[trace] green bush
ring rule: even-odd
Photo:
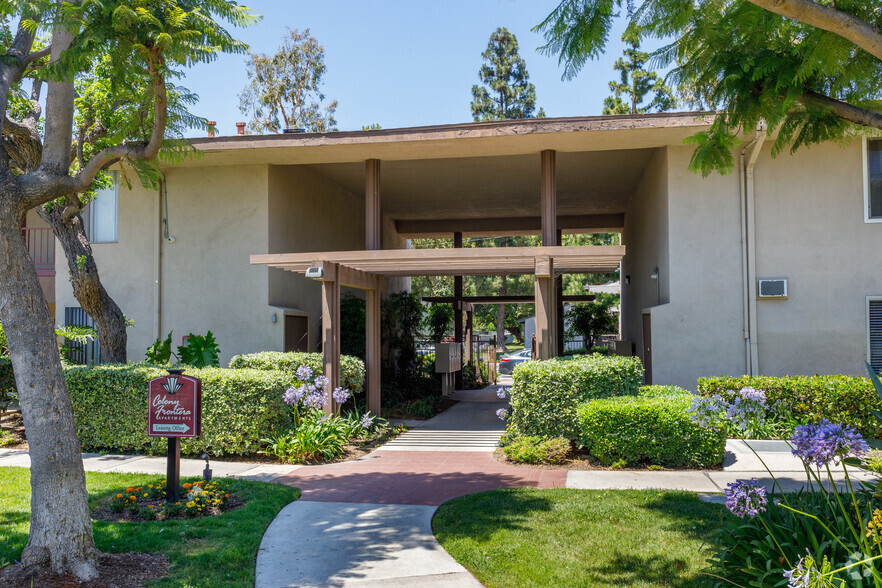
[[[687,397],[692,399],[694,395],[689,391],[679,387],[671,385],[650,385],[646,386],[642,386],[637,393],[639,397],[648,398],[659,398],[682,397]]]
[[[578,412],[583,442],[591,455],[607,465],[623,459],[629,466],[644,462],[666,466],[707,467],[721,464],[724,455],[726,439],[725,433],[714,429],[702,427],[692,422],[687,411],[691,404],[690,398],[683,396],[654,397],[623,397],[590,401],[579,407]]]
[[[538,463],[559,464],[564,463],[571,449],[569,440],[559,437],[546,439],[539,436],[515,437],[501,449],[508,460],[519,463],[540,464]]]
[[[757,377],[727,377],[699,378],[698,383],[698,393],[704,396],[719,394],[730,401],[732,396],[727,390],[736,391],[744,387],[751,387],[765,391],[773,423],[775,419],[776,407],[782,407],[781,416],[794,419],[799,424],[815,423],[824,418],[855,428],[865,437],[882,438],[882,424],[871,414],[871,409],[882,410],[882,403],[870,380],[862,377],[837,375],[825,376],[811,376]]]
[[[230,368],[237,369],[247,368],[261,370],[277,370],[294,373],[298,367],[306,365],[311,368],[315,376],[323,374],[323,355],[318,353],[284,352],[260,352],[251,354],[233,356],[230,362]],[[354,394],[359,394],[364,390],[365,370],[364,362],[357,358],[343,355],[340,359],[341,386],[348,389]]]
[[[11,360],[5,357],[0,357],[0,402],[5,398],[10,398],[14,396],[16,392],[14,377]]]
[[[202,379],[202,437],[182,440],[182,452],[191,455],[206,452],[212,456],[235,454],[255,454],[260,448],[260,440],[273,432],[288,429],[292,424],[292,412],[281,396],[292,381],[288,372],[247,369],[189,368],[184,374]],[[165,370],[141,364],[125,366],[104,366],[67,368],[65,374],[80,440],[84,450],[104,450],[126,452],[142,452],[158,454],[167,451],[166,438],[147,437],[147,392],[149,379],[167,374]]]
[[[580,431],[576,408],[587,400],[623,395],[636,395],[643,380],[644,370],[638,358],[593,355],[569,360],[528,361],[516,366],[513,372],[513,385],[511,391],[511,418],[513,431],[519,435],[539,435],[545,437],[562,437],[572,440],[580,439]]]

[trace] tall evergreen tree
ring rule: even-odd
[[[530,82],[525,62],[519,55],[516,36],[501,26],[491,35],[487,48],[481,55],[485,62],[479,70],[479,75],[482,85],[473,85],[472,90],[473,99],[471,103],[472,114],[475,121],[504,120],[540,117],[544,117],[546,113],[541,109],[534,115],[536,99],[535,86]]]
[[[624,55],[615,62],[614,69],[621,72],[620,82],[610,81],[608,86],[614,94],[604,100],[603,115],[639,114],[668,111],[676,107],[677,103],[670,89],[655,71],[647,71],[645,67],[649,54],[640,50],[641,35],[637,29],[628,27],[621,40],[629,46],[623,51]],[[648,94],[653,94],[652,99],[647,105],[643,103]],[[628,101],[623,100],[622,96],[628,96]]]

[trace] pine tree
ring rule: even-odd
[[[621,72],[621,82],[611,81],[608,86],[614,94],[604,100],[603,115],[641,114],[652,112],[663,112],[675,108],[677,103],[670,89],[656,73],[645,69],[648,54],[640,50],[641,37],[639,31],[630,28],[622,35],[622,41],[629,45],[624,51],[624,56],[616,61],[614,69]],[[655,94],[652,101],[645,105],[641,105],[649,93]],[[622,100],[623,94],[631,98],[626,102]]]
[[[473,85],[472,90],[473,100],[470,104],[474,121],[505,120],[540,117],[544,117],[546,113],[541,109],[534,115],[536,99],[535,86],[530,82],[525,62],[519,55],[516,36],[504,28],[498,28],[490,37],[487,48],[481,55],[486,63],[479,69],[479,75],[482,85]]]

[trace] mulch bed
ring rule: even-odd
[[[98,566],[99,575],[97,579],[81,584],[70,574],[55,574],[45,570],[33,571],[26,570],[22,564],[16,564],[0,569],[0,586],[12,588],[142,588],[145,581],[156,580],[168,575],[168,562],[164,555],[131,552],[116,554],[103,553],[99,555]]]
[[[585,454],[576,454],[562,464],[530,464],[514,462],[507,459],[501,449],[494,451],[494,456],[497,461],[504,464],[523,468],[554,470],[595,471],[693,471],[697,468],[679,467],[665,467],[661,469],[654,468],[650,470],[648,464],[641,464],[624,468],[614,468],[602,465]],[[722,466],[700,468],[702,471],[723,471]]]
[[[28,449],[21,413],[17,412],[6,412],[0,419],[0,426],[4,435],[0,437],[0,447],[10,449]],[[11,443],[5,441],[8,434],[12,435],[15,441]]]
[[[127,510],[119,511],[114,511],[106,504],[94,510],[91,514],[91,519],[119,523],[142,522],[147,522],[145,520]],[[215,508],[208,509],[203,515],[194,517],[180,516],[170,519],[166,519],[160,516],[155,520],[159,521],[166,520],[183,520],[188,519],[192,520],[221,515],[236,509],[244,505],[244,503],[238,496],[232,495],[228,501],[226,509],[222,510]],[[138,501],[139,506],[144,507],[148,505],[153,505],[157,512],[164,506],[165,502],[161,500],[146,500]],[[186,497],[181,499],[186,502]]]

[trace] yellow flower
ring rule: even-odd
[[[153,485],[152,484],[148,484],[148,488],[153,488]]]
[[[145,496],[145,498],[149,496],[149,494],[148,493],[144,493],[143,496],[144,498]]]
[[[191,508],[195,506],[195,502],[191,501],[190,501],[186,503],[186,507]]]

